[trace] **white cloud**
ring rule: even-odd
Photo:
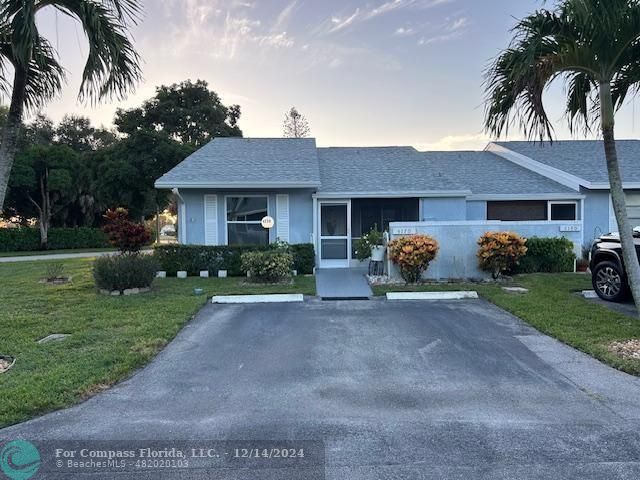
[[[272,27],[272,31],[279,31],[286,28],[294,12],[298,2],[298,0],[293,0],[279,13],[273,26]]]
[[[273,34],[260,37],[257,37],[257,40],[260,45],[265,45],[274,47],[279,48],[285,48],[294,46],[295,42],[292,38],[287,35],[287,32],[280,32],[282,33]]]
[[[348,27],[354,23],[358,17],[361,9],[357,8],[354,13],[347,17],[346,18],[334,17],[331,18],[331,23],[334,25],[329,29],[328,33],[334,33],[338,31]]]
[[[421,46],[425,46],[437,43],[443,43],[458,38],[463,35],[464,32],[470,23],[467,17],[459,17],[450,21],[449,21],[441,32],[430,36],[425,36],[420,38],[417,43]]]
[[[397,11],[408,8],[431,8],[440,5],[457,1],[455,0],[387,0],[386,2],[380,3],[375,6],[367,6],[367,8],[357,8],[355,12],[348,16],[341,14],[332,16],[329,22],[324,22],[319,29],[321,33],[334,33],[359,23],[363,23],[378,17]]]
[[[397,36],[408,36],[415,35],[417,32],[411,27],[400,27],[395,30],[394,35]]]

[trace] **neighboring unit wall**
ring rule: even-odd
[[[277,222],[278,217],[277,204],[277,195],[283,194],[288,195],[289,203],[289,243],[295,244],[311,242],[313,215],[312,192],[295,190],[271,192],[257,191],[218,191],[181,189],[180,193],[185,201],[185,207],[186,215],[184,221],[180,221],[179,225],[186,225],[186,244],[205,245],[205,195],[216,195],[217,203],[217,244],[222,245],[226,244],[227,239],[226,224],[226,207],[225,200],[226,196],[264,195],[268,196],[268,215],[273,217]],[[277,237],[277,226],[270,230],[270,241],[274,242]]]
[[[592,241],[602,235],[610,232],[610,196],[608,191],[583,190],[582,193],[586,195],[584,202],[584,234],[583,241],[585,246],[590,245]]]
[[[487,201],[468,201],[466,207],[467,209],[466,220],[487,220]]]
[[[580,254],[582,241],[582,232],[560,232],[565,227],[575,227],[578,231],[583,224],[580,222],[500,222],[465,221],[457,222],[391,223],[391,238],[398,238],[400,233],[425,234],[433,237],[439,241],[440,249],[437,259],[433,262],[426,273],[425,278],[434,280],[457,279],[479,279],[486,278],[490,275],[479,270],[476,254],[478,250],[477,240],[485,233],[489,231],[510,231],[515,232],[525,237],[566,237],[574,243],[576,254]],[[395,266],[392,270],[393,276],[399,276]]]
[[[421,216],[422,221],[442,221],[447,220],[452,221],[465,220],[467,216],[467,205],[466,198],[462,197],[442,198],[421,198]]]

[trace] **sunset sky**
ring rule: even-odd
[[[144,16],[133,32],[135,43],[143,59],[144,82],[123,102],[107,103],[94,107],[78,104],[76,97],[84,58],[87,51],[81,28],[63,15],[45,10],[38,20],[42,32],[57,46],[70,78],[62,96],[43,111],[57,121],[66,113],[86,114],[97,124],[111,125],[115,108],[136,106],[153,95],[156,86],[191,79],[205,79],[226,104],[239,103],[243,109],[240,124],[245,136],[281,136],[284,112],[294,104],[308,119],[320,146],[412,145],[420,149],[482,149],[488,140],[482,131],[483,102],[482,73],[488,62],[508,43],[514,20],[542,6],[539,0],[375,0],[367,1],[335,0],[144,0]],[[571,138],[562,117],[562,84],[557,84],[545,97],[560,138]],[[639,125],[634,121],[635,106],[630,104],[618,114],[618,137],[637,138]],[[510,139],[521,138],[515,129]]]

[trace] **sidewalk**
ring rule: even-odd
[[[33,261],[50,260],[48,261],[57,260],[85,258],[91,258],[118,253],[115,251],[98,251],[94,252],[69,253],[51,254],[40,254],[9,257],[0,257],[0,263],[9,263]],[[149,253],[152,252],[151,248],[141,252]]]

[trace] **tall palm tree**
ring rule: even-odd
[[[640,88],[640,2],[636,0],[563,0],[557,2],[553,10],[540,10],[518,22],[510,46],[500,54],[487,71],[486,82],[487,99],[485,117],[485,129],[496,138],[508,133],[509,127],[516,124],[530,140],[553,140],[553,128],[543,105],[543,91],[556,79],[564,80],[567,88],[566,114],[571,131],[581,130],[587,133],[598,127],[602,134],[614,209],[620,232],[624,263],[636,305],[640,305],[640,267],[634,246],[633,233],[628,217],[614,134],[615,114],[628,96],[637,94]]]
[[[141,79],[140,60],[127,34],[128,27],[137,21],[140,9],[138,0],[0,0],[0,89],[11,100],[6,124],[2,132],[0,148],[0,211],[3,205],[16,150],[17,140],[25,109],[37,109],[58,94],[65,79],[65,71],[58,61],[57,53],[48,40],[41,35],[37,28],[36,16],[46,8],[54,9],[76,20],[81,24],[90,47],[82,77],[79,99],[95,102],[115,96],[122,99]]]

